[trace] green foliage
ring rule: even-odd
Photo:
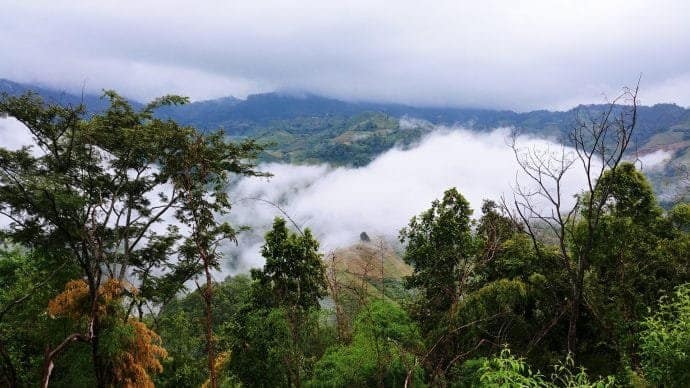
[[[690,203],[679,203],[670,210],[669,215],[669,219],[673,224],[677,228],[686,232],[690,231]]]
[[[207,379],[206,346],[204,330],[198,321],[204,313],[204,308],[199,302],[201,292],[197,290],[181,298],[170,301],[162,310],[157,320],[157,329],[163,341],[163,345],[170,356],[163,362],[164,372],[156,378],[157,384],[164,386],[200,386]],[[214,286],[213,311],[213,328],[219,349],[228,349],[234,344],[233,336],[251,303],[251,280],[246,276],[230,277]],[[220,373],[232,378],[230,374],[221,370]]]
[[[642,358],[642,368],[646,379],[655,385],[673,387],[685,386],[690,379],[690,284],[685,284],[676,288],[675,292],[669,297],[661,298],[658,311],[645,319],[642,324],[643,328],[640,337],[640,350]]]
[[[405,246],[404,261],[414,267],[414,273],[407,278],[407,287],[420,289],[423,293],[419,314],[428,318],[422,326],[427,326],[439,318],[439,314],[445,313],[459,298],[467,280],[476,249],[471,229],[471,211],[468,201],[453,187],[446,191],[441,201],[437,200],[432,202],[431,208],[411,220],[408,226],[400,231],[400,240]]]
[[[401,128],[398,119],[380,112],[369,112],[350,116],[300,117],[278,120],[262,125],[249,124],[240,132],[256,137],[267,145],[265,152],[260,155],[261,160],[297,163],[326,163],[359,167],[367,164],[380,154],[398,145],[408,146],[420,140],[426,130],[419,128]]]
[[[239,325],[232,333],[232,355],[229,365],[229,371],[245,385],[252,386],[293,386],[300,385],[311,375],[314,363],[322,356],[326,348],[333,343],[335,337],[334,328],[327,324],[323,313],[313,309],[300,315],[298,324],[295,324],[293,313],[285,308],[261,309],[248,310],[239,321]]]
[[[262,271],[252,270],[252,278],[257,281],[256,286],[257,300],[268,307],[286,307],[307,310],[313,308],[319,308],[319,301],[326,293],[325,269],[318,251],[318,242],[313,236],[309,228],[298,234],[288,230],[285,220],[281,218],[276,218],[273,224],[273,228],[266,235],[266,241],[261,250],[262,256],[267,259]]]
[[[352,343],[348,345],[340,345],[330,348],[316,365],[314,375],[309,385],[317,387],[374,386],[399,387],[403,385],[409,374],[411,383],[415,386],[423,386],[422,370],[415,362],[414,352],[420,347],[421,340],[417,327],[400,307],[383,300],[374,300],[364,307],[355,320]]]
[[[510,350],[504,348],[498,357],[484,360],[477,372],[478,379],[478,384],[487,387],[511,387],[515,386],[526,387],[541,387],[545,386],[544,377],[537,372],[533,372],[522,358],[517,358],[511,354]]]
[[[504,348],[498,356],[483,360],[480,367],[476,369],[471,385],[487,387],[539,387],[602,388],[615,386],[615,379],[611,376],[597,380],[592,380],[583,368],[575,368],[573,359],[568,356],[565,361],[554,364],[552,372],[548,378],[537,371],[533,371],[523,358],[512,355],[509,349]]]
[[[256,170],[253,162],[261,148],[253,141],[236,144],[227,141],[223,132],[220,131],[206,135],[198,133],[191,134],[184,146],[164,167],[174,173],[171,179],[180,196],[175,213],[176,220],[192,229],[191,233],[182,244],[181,251],[186,261],[194,263],[199,262],[206,266],[217,269],[219,258],[216,251],[219,243],[225,241],[236,242],[237,231],[227,222],[219,222],[216,217],[226,215],[231,209],[231,205],[228,190],[229,181],[232,174],[240,174],[246,176],[269,176]]]
[[[53,320],[45,312],[48,301],[61,291],[64,283],[78,274],[78,269],[71,266],[60,264],[61,259],[46,252],[27,251],[17,248],[0,249],[0,386],[28,386],[41,379],[40,373],[43,360],[43,354],[46,343],[57,343],[74,329],[74,324],[66,320]],[[55,385],[68,384],[90,361],[87,353],[69,351],[56,367],[66,369],[54,379]],[[91,378],[88,368],[81,378]]]
[[[96,385],[114,384],[113,359],[115,342],[107,342],[108,334],[118,326],[113,324],[119,320],[126,322],[133,310],[143,319],[145,305],[163,304],[184,287],[184,282],[200,271],[199,259],[189,257],[189,244],[176,245],[181,238],[178,226],[153,227],[176,209],[177,219],[190,226],[193,217],[195,229],[191,237],[195,244],[206,248],[221,239],[234,236],[234,231],[229,225],[216,223],[213,213],[230,209],[225,187],[231,174],[254,175],[252,160],[260,149],[254,142],[229,143],[221,132],[203,135],[190,127],[184,127],[173,121],[156,118],[152,111],[162,106],[185,103],[186,99],[175,96],[164,96],[139,109],[113,91],[107,91],[103,94],[109,105],[104,111],[87,116],[85,106],[74,107],[46,104],[35,94],[12,96],[3,95],[0,99],[0,113],[14,117],[26,126],[33,136],[34,146],[12,151],[0,148],[0,213],[11,220],[10,225],[1,232],[0,237],[36,251],[48,252],[59,260],[57,264],[81,269],[75,278],[83,278],[85,286],[82,310],[90,313],[80,317],[70,336],[90,345]],[[103,286],[114,279],[120,284],[126,279],[136,281],[139,291],[126,290],[128,307],[107,308],[104,315],[99,312],[99,294]],[[45,355],[51,363],[75,341],[69,340],[61,347],[57,341],[45,344]],[[53,368],[46,368],[46,379]],[[118,294],[117,303],[123,302]]]
[[[184,261],[192,266],[199,265],[204,268],[206,283],[201,295],[205,306],[205,322],[209,376],[211,388],[217,387],[216,359],[217,348],[213,331],[213,282],[211,271],[219,268],[220,258],[218,252],[220,244],[227,241],[237,242],[235,229],[227,222],[219,222],[217,217],[225,215],[230,211],[231,205],[227,190],[231,173],[236,173],[248,176],[268,176],[254,171],[255,166],[246,160],[255,158],[261,149],[251,140],[238,145],[226,141],[223,133],[220,131],[210,135],[197,134],[191,137],[186,145],[168,167],[176,172],[172,179],[176,188],[179,192],[180,199],[175,215],[178,221],[190,229],[190,233],[180,248]],[[154,105],[161,102],[154,101]]]
[[[613,376],[608,376],[597,379],[593,379],[588,375],[586,370],[582,367],[578,368],[575,366],[575,362],[571,355],[567,355],[564,362],[560,362],[554,365],[552,373],[550,375],[550,386],[573,388],[604,388],[617,386],[616,383],[616,378]]]
[[[203,314],[200,306],[191,313],[174,306],[170,306],[163,312],[158,325],[158,330],[163,340],[163,345],[168,352],[169,357],[163,361],[164,372],[155,379],[158,385],[165,386],[200,386],[205,380],[207,376],[205,354],[205,339],[197,318]]]
[[[276,309],[274,310],[259,310],[248,313],[242,321],[241,332],[237,332],[237,341],[232,350],[233,356],[230,365],[230,370],[243,382],[249,385],[264,386],[288,386],[289,373],[285,360],[290,356],[290,349],[298,344],[292,344],[289,325],[284,311]]]
[[[615,172],[607,171],[600,180],[598,195],[605,192],[608,198],[606,207],[593,236],[594,245],[589,258],[591,266],[585,275],[585,294],[588,301],[588,312],[597,318],[586,326],[587,333],[583,337],[581,353],[593,355],[590,364],[592,370],[605,363],[612,365],[616,362],[619,372],[628,367],[639,368],[637,334],[642,330],[639,323],[661,295],[672,290],[675,286],[688,280],[690,274],[686,266],[687,254],[680,252],[678,244],[682,244],[686,234],[677,226],[682,226],[677,214],[671,213],[665,216],[657,203],[651,187],[646,178],[630,163],[622,163]],[[578,249],[586,244],[585,232],[587,219],[576,226],[573,250]],[[612,336],[617,341],[609,341]]]
[[[600,178],[597,183],[597,187],[599,191],[594,196],[605,195],[614,200],[610,207],[610,215],[620,218],[630,218],[636,223],[646,223],[660,216],[662,211],[658,205],[651,185],[643,174],[635,168],[635,164],[624,162],[619,165],[615,170],[607,170]]]
[[[159,386],[200,386],[207,382],[208,352],[217,350],[218,381],[225,386],[401,386],[405,384],[451,386],[606,387],[614,384],[680,386],[690,378],[687,355],[690,351],[690,206],[681,203],[666,212],[660,206],[646,177],[629,162],[604,172],[591,195],[578,195],[578,207],[560,236],[543,232],[531,237],[506,209],[488,200],[482,205],[482,216],[474,221],[468,201],[452,188],[400,231],[404,261],[413,267],[409,278],[372,279],[369,274],[346,273],[348,282],[340,282],[334,272],[331,290],[338,293],[338,317],[346,329],[337,335],[332,311],[321,307],[328,304],[325,271],[318,242],[310,231],[290,231],[285,220],[276,218],[261,250],[267,264],[261,269],[214,284],[211,271],[219,267],[222,257],[217,244],[234,240],[240,230],[215,218],[232,210],[226,187],[233,174],[260,176],[253,161],[262,150],[253,140],[232,144],[222,132],[204,134],[156,116],[155,111],[187,100],[168,95],[143,106],[133,105],[112,91],[106,91],[107,108],[89,116],[83,107],[47,105],[34,95],[0,98],[0,110],[26,123],[35,138],[34,149],[0,150],[0,212],[12,220],[0,237],[12,247],[0,251],[0,386],[26,386],[41,380],[45,354],[71,335],[78,339],[55,356],[51,386],[118,385],[134,363],[156,371],[164,354],[151,327],[160,333],[167,352],[163,373],[153,378]],[[263,120],[266,138],[284,142],[261,155],[275,160],[316,161],[360,165],[394,144],[408,144],[421,136],[423,128],[403,129],[385,113],[357,116]],[[184,283],[206,269],[206,286],[183,296]],[[574,354],[569,354],[569,313],[578,317]],[[168,213],[186,227],[153,228]],[[141,337],[147,337],[149,358],[135,352]],[[121,287],[124,279],[134,279],[140,290]],[[545,121],[546,114],[530,117],[535,122]],[[205,330],[199,323],[201,316],[211,325]]]
[[[230,368],[243,384],[265,386],[298,386],[307,378],[314,363],[330,343],[332,328],[325,327],[320,310],[320,299],[326,295],[325,269],[318,248],[319,244],[308,229],[299,233],[289,231],[284,220],[276,217],[272,228],[268,233],[261,253],[267,260],[262,270],[252,270],[252,305],[247,307],[244,316],[232,330],[234,340]]]

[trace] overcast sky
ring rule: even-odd
[[[690,106],[690,1],[569,1],[342,1],[174,1],[50,1],[4,0],[0,10],[0,77],[70,90],[112,88],[139,100],[165,93],[180,93],[198,100],[230,95],[241,97],[253,93],[277,90],[307,92],[346,99],[399,102],[423,105],[471,106],[525,110],[542,108],[561,109],[583,102],[601,102],[622,86],[634,84],[641,73],[642,103],[671,102]]]

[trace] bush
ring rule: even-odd
[[[644,320],[640,341],[640,346],[642,358],[642,369],[647,380],[652,383],[667,387],[686,386],[690,378],[690,284],[685,284],[676,288],[674,295],[670,297],[661,297],[659,311]]]

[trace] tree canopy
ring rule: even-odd
[[[485,200],[477,214],[458,188],[449,188],[399,231],[399,244],[361,234],[355,246],[323,253],[316,232],[277,217],[268,227],[260,252],[264,262],[249,273],[216,278],[226,258],[222,244],[236,244],[244,227],[223,221],[236,205],[227,193],[234,176],[268,176],[254,164],[263,147],[254,141],[233,142],[221,131],[204,133],[153,114],[158,108],[187,102],[184,98],[169,95],[137,107],[110,90],[103,94],[108,107],[94,114],[83,107],[47,104],[34,94],[0,97],[0,112],[20,120],[32,134],[33,145],[15,150],[0,148],[0,215],[7,221],[0,234],[0,385],[12,387],[41,385],[61,387],[240,386],[341,386],[412,387],[532,386],[537,387],[682,386],[687,379],[690,297],[690,205],[681,202],[672,207],[661,207],[645,174],[625,158],[636,124],[636,91],[626,91],[632,105],[613,105],[578,123],[570,135],[572,155],[521,149],[512,143],[520,169],[532,186],[516,185],[513,199]],[[572,201],[564,199],[563,176],[575,166],[584,167],[586,186]]]

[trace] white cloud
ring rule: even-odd
[[[34,143],[30,131],[23,124],[13,117],[6,117],[4,118],[0,117],[0,147],[11,150],[16,150],[24,146],[30,145]]]
[[[664,150],[658,150],[653,152],[638,156],[637,161],[639,162],[638,166],[643,170],[653,170],[664,166],[667,162],[671,160],[673,156],[672,152]]]
[[[258,250],[274,217],[282,216],[281,211],[263,202],[245,198],[259,198],[279,204],[301,227],[310,227],[320,240],[324,251],[352,244],[358,240],[360,232],[365,231],[370,235],[382,235],[395,239],[400,228],[406,226],[411,217],[430,207],[431,201],[442,196],[446,188],[455,187],[470,201],[478,217],[483,199],[498,199],[501,194],[511,195],[511,185],[515,182],[517,167],[512,150],[506,144],[508,130],[497,130],[487,134],[480,134],[467,131],[445,129],[431,134],[415,148],[407,150],[394,149],[383,154],[367,166],[360,168],[333,168],[325,165],[313,166],[297,166],[281,164],[269,164],[261,167],[275,175],[272,179],[242,178],[230,193],[236,203],[230,218],[235,224],[251,226],[254,230],[241,236],[238,247],[229,249],[234,258],[225,265],[228,272],[239,272],[264,264]],[[564,199],[584,185],[584,175],[575,170],[567,176]],[[523,139],[521,147],[549,148],[561,152],[561,147],[545,140]]]
[[[134,97],[147,98],[172,91],[188,94],[197,99],[230,94],[238,95],[274,89],[303,90],[349,99],[383,100],[420,104],[477,106],[525,109],[562,107],[569,102],[601,102],[600,93],[614,94],[623,85],[631,85],[643,73],[642,100],[646,103],[673,101],[689,106],[690,96],[683,90],[690,61],[690,2],[674,1],[527,1],[518,4],[495,0],[480,2],[449,0],[424,4],[414,1],[369,1],[327,2],[314,0],[288,1],[208,1],[192,5],[182,0],[134,2],[105,1],[88,3],[77,1],[29,2],[14,0],[4,2],[0,16],[0,50],[4,57],[0,64],[0,76],[22,81],[33,81],[78,91],[85,80],[91,89],[114,88]]]
[[[679,102],[685,106],[690,106],[690,72],[686,72],[681,74],[665,79],[653,85],[644,92],[646,99],[642,103],[659,102]]]

